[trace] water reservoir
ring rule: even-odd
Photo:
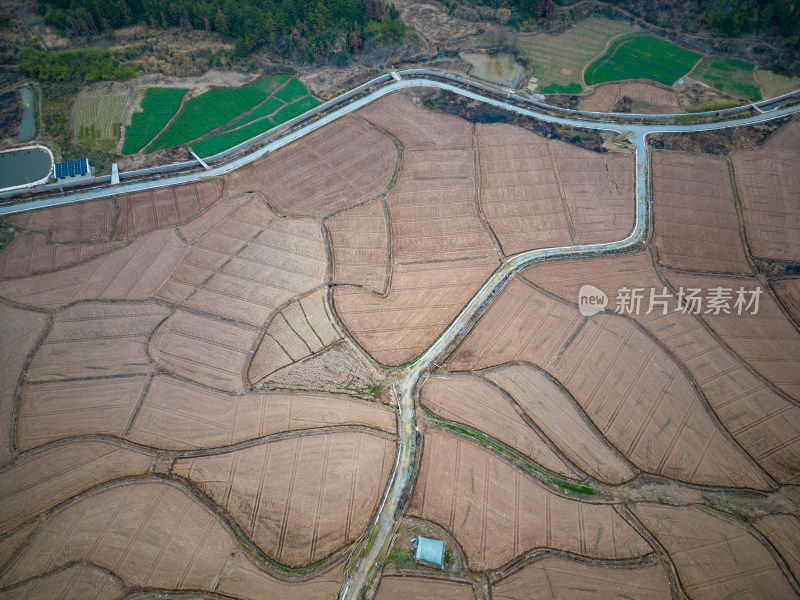
[[[50,173],[53,163],[52,154],[45,148],[41,146],[36,146],[15,150],[10,150],[0,154],[0,190],[46,181]]]

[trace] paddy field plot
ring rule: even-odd
[[[753,77],[755,65],[746,62],[733,59],[714,56],[705,56],[692,73],[693,78],[703,82],[716,89],[735,97],[742,97],[752,101],[758,101],[763,98]]]
[[[611,81],[631,79],[650,79],[669,86],[689,72],[702,55],[696,52],[690,51],[665,40],[646,35],[633,35],[620,38],[614,41],[605,54],[592,63],[585,71],[585,81],[588,86]]]
[[[555,36],[542,33],[518,35],[518,45],[523,56],[531,63],[533,71],[532,76],[538,79],[536,90],[539,93],[579,93],[583,90],[582,72],[585,66],[603,52],[606,45],[614,36],[632,31],[632,27],[619,22],[605,19],[590,18],[582,21],[565,32]]]

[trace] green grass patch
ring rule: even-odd
[[[667,85],[671,85],[682,76],[689,72],[702,54],[687,50],[668,41],[646,35],[631,35],[614,41],[606,53],[587,68],[585,78],[587,85],[593,85],[613,81],[629,79],[649,79]]]
[[[759,101],[762,97],[753,77],[754,64],[733,59],[710,56],[706,56],[692,74],[693,78],[703,82],[716,89],[733,96],[746,98],[752,101]]]
[[[757,81],[762,95],[765,99],[774,98],[795,90],[800,89],[800,77],[789,77],[772,72],[772,71],[758,69],[755,74],[755,78]]]
[[[602,53],[607,43],[616,35],[633,31],[633,28],[620,22],[601,18],[591,18],[580,21],[573,27],[558,35],[539,33],[518,35],[518,46],[523,57],[529,61],[532,67],[532,76],[538,80],[535,92],[548,93],[579,93],[583,88],[581,74],[584,67]]]
[[[546,481],[564,490],[583,495],[596,495],[596,490],[590,485],[568,479],[543,468],[512,448],[476,429],[438,417],[423,405],[427,419],[440,427],[474,439],[482,444],[491,448],[512,461],[539,479]]]
[[[134,113],[132,117],[131,125],[126,128],[126,138],[123,150],[123,154],[132,154],[138,152],[160,132],[173,116],[180,106],[180,102],[187,90],[175,88],[148,88],[142,101],[142,107],[143,111]]]
[[[572,83],[567,85],[553,84],[537,90],[539,93],[546,94],[577,94],[581,93],[582,89],[581,85],[577,83]]]
[[[272,95],[280,86],[290,79],[290,75],[278,75],[280,76],[263,77],[251,85],[252,87],[256,87],[267,93],[268,95]]]
[[[307,95],[308,92],[303,84],[298,79],[292,79],[282,88],[275,93],[275,97],[287,103],[293,102]]]
[[[284,103],[276,98],[271,97],[255,109],[250,113],[236,120],[222,131],[226,132],[264,117],[271,115],[286,105]]]

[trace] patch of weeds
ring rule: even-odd
[[[414,566],[414,557],[409,549],[395,548],[390,554],[387,559],[387,563],[392,563],[401,568],[408,568]]]

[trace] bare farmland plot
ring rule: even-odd
[[[416,106],[408,96],[402,93],[393,93],[374,102],[359,111],[359,115],[387,130],[400,141],[405,151],[438,148],[466,148],[472,146],[472,128],[470,123],[460,118],[433,112]]]
[[[404,600],[410,597],[422,600],[432,600],[436,598],[446,598],[450,600],[475,600],[471,584],[432,579],[391,576],[385,576],[381,579],[375,600]]]
[[[666,314],[658,305],[648,316],[646,300],[638,315],[633,315],[652,335],[663,343],[687,369],[723,425],[751,456],[777,480],[786,483],[795,483],[800,475],[800,409],[777,394],[759,377],[750,372],[741,361],[718,342],[694,316],[675,310],[678,300],[671,297]],[[525,275],[547,290],[572,302],[577,301],[579,287],[585,284],[593,284],[608,294],[610,302],[608,310],[615,309],[615,291],[625,287],[654,288],[661,294],[664,286],[655,273],[649,254],[643,252],[625,257],[611,257],[541,264],[525,271]]]
[[[684,154],[655,152],[652,157],[654,194],[653,219],[655,226],[654,244],[658,247],[660,263],[675,267],[750,274],[750,269],[744,254],[727,162],[722,158],[704,154]]]
[[[796,323],[800,323],[800,279],[785,279],[773,281],[771,285],[774,291],[783,305],[793,317]]]
[[[506,254],[514,254],[524,250],[577,243],[595,243],[620,239],[630,232],[633,224],[633,161],[631,155],[601,155],[557,141],[549,141],[531,132],[504,124],[478,125],[478,141],[481,170],[481,205],[487,220],[498,238]]]
[[[800,399],[800,335],[767,293],[762,290],[757,314],[738,314],[735,308],[730,309],[730,314],[703,314],[703,318],[735,352],[755,368],[759,373],[795,399]],[[669,279],[675,287],[710,289],[719,288],[732,288],[730,304],[733,308],[739,287],[750,293],[759,286],[759,282],[753,278],[725,279],[684,275],[676,273],[668,273]],[[708,306],[702,310],[708,312]]]
[[[266,158],[232,173],[228,195],[251,191],[261,192],[278,212],[285,215],[324,217],[353,206],[383,192],[394,174],[398,151],[389,138],[355,118],[347,117],[311,134]]]
[[[388,285],[389,258],[390,254],[388,225],[383,203],[377,199],[329,219],[326,223],[330,232],[334,258],[334,281],[338,284],[351,284],[363,286],[378,293],[383,292]]]
[[[231,392],[243,391],[243,370],[258,334],[256,330],[182,310],[178,310],[157,329],[149,341],[149,355],[162,369],[215,389]]]
[[[608,112],[614,107],[620,96],[620,84],[615,82],[595,86],[591,94],[581,98],[581,105],[583,110],[593,112]]]
[[[154,302],[141,303],[82,303],[69,308],[59,314],[46,338],[29,365],[26,376],[26,382],[38,382],[103,376],[144,374],[154,370],[147,357],[147,345],[150,337],[158,325],[166,319],[170,310]]]
[[[660,563],[643,566],[617,566],[599,565],[557,557],[547,557],[542,560],[527,565],[515,573],[503,579],[492,587],[492,598],[499,600],[523,600],[551,595],[560,598],[578,597],[573,594],[578,590],[598,594],[596,598],[646,598],[654,600],[667,600],[673,597],[666,571]]]
[[[226,318],[260,327],[267,321],[274,310],[295,296],[311,290],[323,282],[327,267],[326,255],[320,226],[311,220],[283,219],[271,212],[263,202],[253,199],[221,220],[188,251],[157,295],[160,299],[222,316]]]
[[[366,433],[340,432],[305,436],[258,445],[220,455],[177,460],[175,474],[187,477],[228,510],[254,541],[267,555],[284,564],[305,565],[321,559],[360,536],[377,507],[394,460],[394,442]]]
[[[153,460],[153,455],[101,441],[76,441],[25,455],[0,474],[0,533],[6,533],[30,518],[77,494],[113,478],[143,475],[149,471]]]
[[[461,423],[480,430],[521,452],[539,464],[552,471],[573,477],[578,477],[546,444],[539,434],[530,427],[514,409],[509,400],[502,391],[477,376],[469,374],[455,374],[443,376],[436,376],[427,380],[421,392],[421,402],[436,414],[447,419]]]
[[[633,512],[656,537],[665,548],[676,567],[684,590],[694,599],[701,600],[751,594],[755,589],[759,598],[796,598],[797,595],[766,548],[741,525],[718,518],[700,508],[694,507],[673,507],[651,504],[637,504],[632,507]]]
[[[621,98],[627,98],[633,101],[630,112],[639,113],[673,114],[683,112],[676,92],[668,88],[644,81],[632,81],[623,83],[607,83],[596,86],[591,94],[582,99],[583,111],[609,112]]]
[[[795,577],[800,576],[800,520],[794,515],[784,514],[786,515],[771,515],[759,518],[753,524],[771,543],[784,559]]]
[[[0,307],[0,465],[4,465],[11,459],[12,425],[12,407],[19,378],[29,353],[37,342],[48,320],[46,315],[14,308],[2,303]]]
[[[110,242],[86,243],[82,242],[58,244],[49,243],[46,233],[42,233],[25,231],[16,233],[11,243],[0,250],[0,277],[14,277],[30,275],[59,269],[88,259],[120,246],[120,243]]]
[[[431,430],[426,437],[425,455],[408,513],[434,522],[446,528],[466,551],[470,570],[482,570],[496,568],[529,549],[543,547],[572,552],[592,557],[623,558],[639,556],[652,552],[646,542],[608,505],[585,504],[556,496],[477,444],[441,431]]]
[[[48,233],[51,241],[55,243],[82,242],[99,242],[109,240],[115,216],[115,205],[113,199],[105,199],[95,201],[83,202],[12,215],[6,218],[9,223],[22,230]]]
[[[107,299],[146,299],[156,292],[185,252],[186,247],[173,230],[161,230],[139,237],[127,246],[109,254],[97,257],[85,263],[53,272],[15,280],[0,281],[0,295],[19,302],[43,308],[55,308],[80,300]]]
[[[342,338],[341,334],[333,323],[327,312],[325,290],[322,289],[289,304],[273,316],[256,351],[248,370],[248,377],[251,383],[259,383],[275,371],[305,358],[319,351]]]
[[[794,123],[777,133],[764,148],[755,151],[734,153],[731,158],[733,163],[737,189],[741,200],[748,240],[753,254],[757,256],[796,261],[800,260],[800,172],[797,167],[800,150],[800,124]]]
[[[336,287],[334,291],[335,308],[344,324],[360,345],[377,360],[385,364],[400,364],[412,359],[425,350],[455,317],[464,305],[497,267],[497,258],[459,261],[413,264],[401,264],[394,267],[390,290],[385,299],[356,288]]]
[[[127,377],[101,378],[89,380],[59,381],[24,386],[20,402],[18,428],[18,445],[22,451],[53,441],[73,436],[106,434],[122,437],[139,404],[149,376],[140,375]]]
[[[87,564],[78,564],[27,581],[6,591],[0,591],[0,600],[12,600],[20,598],[68,597],[83,598],[95,598],[99,600],[116,600],[123,597],[125,590],[123,584],[109,572],[101,568]]]
[[[341,425],[359,425],[376,428],[390,433],[395,431],[395,416],[389,408],[343,396],[324,394],[286,393],[271,392],[242,396],[221,393],[168,376],[157,376],[151,385],[127,437],[134,442],[157,448],[177,450],[220,447],[285,431]]]
[[[620,483],[635,477],[636,471],[596,430],[578,406],[571,400],[560,386],[529,365],[515,364],[485,372],[485,377],[499,386],[512,396],[520,406],[558,448],[577,466],[594,479],[614,483]]]

